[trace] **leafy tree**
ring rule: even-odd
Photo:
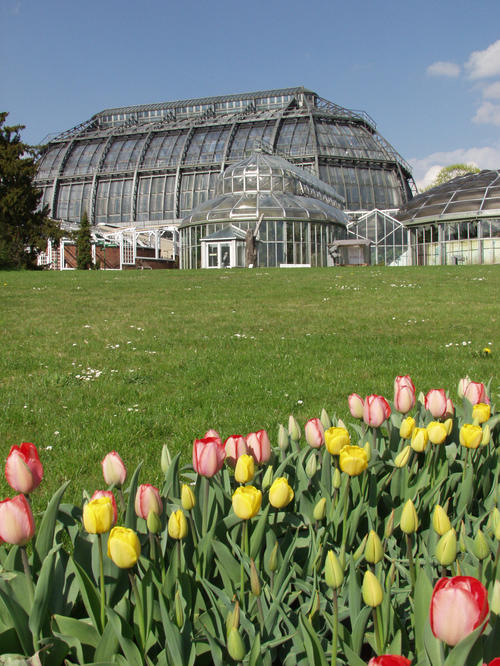
[[[84,211],[81,218],[80,227],[76,235],[77,264],[77,268],[81,270],[87,270],[93,267],[91,243],[91,234],[87,211]]]
[[[469,174],[479,173],[480,169],[472,164],[459,163],[457,164],[453,164],[442,168],[438,173],[434,180],[424,191],[443,184],[457,177]]]
[[[0,268],[32,268],[36,266],[36,258],[38,251],[45,249],[47,240],[51,238],[57,241],[62,237],[59,225],[48,217],[48,207],[40,208],[41,191],[34,186],[33,181],[36,171],[36,162],[40,150],[22,142],[20,134],[24,125],[6,126],[7,112],[0,112]]]

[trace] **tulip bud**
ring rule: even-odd
[[[262,479],[261,486],[262,491],[264,492],[271,486],[273,478],[274,471],[272,466],[270,464],[267,468],[265,473]]]
[[[458,543],[461,551],[463,553],[467,552],[466,541],[465,522],[462,520],[460,525],[459,539]]]
[[[491,528],[493,533],[495,534],[497,528],[500,524],[500,512],[497,507],[494,507],[489,519],[488,524]]]
[[[318,590],[314,595],[312,603],[310,612],[308,618],[310,622],[314,622],[313,621],[315,617],[318,613],[320,609],[320,598]]]
[[[325,567],[324,572],[326,585],[333,589],[337,589],[341,586],[344,579],[344,574],[340,564],[333,550],[329,550],[326,557]]]
[[[492,613],[497,614],[495,615],[500,615],[500,580],[497,579],[494,584],[493,591],[491,595],[491,599],[490,606]]]
[[[289,438],[288,433],[284,426],[280,424],[279,426],[278,437],[278,445],[281,450],[285,452],[289,445]]]
[[[276,572],[278,565],[278,542],[276,542],[273,548],[269,557],[268,565],[268,569],[272,572]]]
[[[320,419],[323,425],[324,429],[327,429],[331,427],[332,423],[330,418],[328,414],[324,408],[323,408],[321,412],[321,414]]]
[[[189,511],[193,509],[196,503],[195,495],[189,485],[183,483],[181,490],[181,503],[182,507],[185,511]]]
[[[384,533],[384,537],[387,539],[392,535],[394,524],[394,518],[395,510],[393,509],[387,520]]]
[[[414,417],[407,417],[403,419],[400,427],[400,437],[403,439],[409,439],[411,436],[416,424]]]
[[[295,442],[299,441],[301,437],[301,432],[298,423],[293,415],[289,415],[288,432],[291,440]]]
[[[367,570],[364,575],[362,586],[362,594],[363,600],[366,605],[374,608],[380,605],[383,599],[383,590],[376,576],[369,570]]]
[[[436,547],[436,557],[442,566],[448,566],[455,561],[457,553],[457,540],[455,531],[452,527],[440,538]]]
[[[483,427],[483,433],[481,442],[481,446],[485,446],[489,444],[491,439],[491,433],[490,426],[486,423]]]
[[[171,464],[171,456],[168,445],[164,444],[162,448],[161,457],[160,463],[162,472],[165,476]]]
[[[472,416],[475,423],[480,424],[484,423],[490,419],[491,413],[491,408],[489,404],[485,403],[478,403],[473,406],[472,412]]]
[[[148,515],[147,520],[147,527],[149,532],[153,534],[157,534],[161,531],[162,527],[161,521],[157,513],[153,510],[151,510]]]
[[[459,435],[460,444],[470,449],[477,449],[481,443],[483,435],[482,428],[478,425],[469,424],[465,424],[461,427]]]
[[[187,521],[185,516],[182,510],[177,510],[171,514],[168,523],[168,533],[171,538],[180,540],[184,538],[187,534],[188,530]]]
[[[279,509],[286,507],[294,498],[294,491],[290,486],[286,478],[280,477],[274,481],[269,491],[269,500],[271,505],[276,508]]]
[[[349,409],[351,414],[354,418],[359,418],[359,419],[363,418],[364,401],[358,394],[354,393],[349,395],[348,400]]]
[[[253,558],[250,561],[250,575],[251,589],[254,596],[260,596],[261,592],[261,586],[257,570]]]
[[[498,541],[500,541],[500,520],[498,520],[496,524],[494,532],[495,538]]]
[[[356,550],[353,554],[353,558],[355,562],[359,560],[364,554],[364,552],[368,536],[366,533],[363,539]]]
[[[228,652],[231,658],[237,662],[241,662],[244,658],[246,654],[245,646],[238,629],[232,627],[229,631],[227,646]]]
[[[238,628],[240,619],[240,606],[238,600],[235,603],[234,609],[228,613],[226,620],[226,628],[228,636],[231,628]]]
[[[323,445],[324,441],[324,428],[321,420],[315,417],[315,418],[310,419],[305,423],[304,429],[306,440],[309,446],[313,448],[319,448]]]
[[[401,516],[400,523],[400,527],[403,532],[407,534],[411,534],[416,532],[418,528],[418,518],[415,507],[413,502],[410,498],[405,504]]]
[[[434,510],[432,519],[433,527],[436,533],[441,536],[445,535],[448,531],[452,529],[451,524],[446,512],[440,505],[436,505]]]
[[[453,419],[451,418],[449,418],[445,420],[444,425],[446,428],[447,435],[448,437],[451,433],[453,426]]]
[[[490,551],[488,544],[484,535],[479,528],[473,543],[473,553],[479,560],[483,560],[489,555]]]
[[[437,421],[433,421],[427,425],[427,432],[429,440],[432,444],[441,444],[445,441],[448,434],[446,424]]]
[[[429,441],[427,429],[422,427],[415,427],[412,433],[411,440],[411,448],[417,452],[421,452],[425,451]]]
[[[383,550],[381,541],[377,534],[374,530],[371,530],[368,535],[367,539],[364,553],[365,559],[368,563],[373,564],[377,564],[383,557]]]
[[[176,622],[179,629],[181,629],[184,623],[184,616],[179,590],[176,590],[175,597],[175,612]]]
[[[310,480],[315,474],[317,470],[317,462],[316,455],[314,452],[309,455],[305,468],[306,475],[307,475]]]
[[[341,484],[341,475],[340,471],[337,467],[334,469],[332,483],[334,489],[339,489]]]
[[[410,455],[412,449],[410,445],[407,445],[398,453],[394,461],[394,463],[397,468],[401,468],[407,465]]]
[[[350,444],[350,435],[346,428],[336,426],[338,427],[332,427],[325,431],[325,446],[331,455],[339,455],[342,448],[345,446]]]
[[[316,521],[320,521],[324,519],[326,511],[326,498],[321,498],[316,504],[314,508],[313,515],[313,516]]]
[[[113,525],[114,519],[113,508],[112,503],[109,497],[103,496],[88,502],[84,505],[83,512],[83,523],[87,532],[94,534],[101,534],[110,530]]]
[[[108,538],[107,551],[107,555],[111,558],[115,565],[120,568],[127,569],[132,568],[137,562],[139,558],[141,550],[139,538],[135,532],[131,529],[119,526],[115,526],[111,531]]]
[[[127,473],[125,466],[120,456],[116,451],[112,451],[105,456],[101,463],[104,479],[107,484],[110,485],[122,486],[125,481]]]
[[[35,525],[31,507],[24,494],[19,494],[13,498],[0,501],[0,543],[4,542],[15,545],[21,546],[25,546],[35,534]]]
[[[470,378],[467,376],[464,378],[460,379],[457,391],[459,398],[463,398],[467,387],[470,382]]]
[[[248,483],[253,479],[255,471],[255,465],[254,460],[252,456],[247,454],[243,454],[237,459],[234,476],[236,481],[242,484]]]
[[[367,441],[364,445],[363,447],[367,455],[367,461],[370,462],[371,460],[371,445],[369,441]]]

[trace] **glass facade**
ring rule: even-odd
[[[411,198],[414,186],[409,166],[376,130],[375,124],[366,114],[339,107],[302,87],[105,110],[88,121],[51,141],[39,163],[36,183],[44,192],[44,199],[51,207],[51,215],[58,219],[77,222],[86,207],[91,224],[100,223],[145,225],[149,222],[180,220],[201,203],[215,196],[215,177],[227,167],[249,156],[256,147],[262,146],[313,173],[345,198],[346,209],[355,211],[399,207]]]
[[[378,210],[374,210],[369,213],[362,215],[356,222],[348,224],[348,238],[357,238],[370,241],[370,263],[386,265],[411,265],[411,256],[408,243],[408,231],[397,219],[386,212],[382,212]]]

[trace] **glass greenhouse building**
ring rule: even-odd
[[[43,204],[47,204],[52,218],[69,223],[78,223],[86,210],[92,225],[110,225],[114,227],[159,228],[163,225],[178,225],[203,203],[219,195],[217,179],[227,168],[242,162],[258,149],[287,160],[289,170],[296,167],[309,172],[343,200],[346,213],[355,215],[375,209],[394,209],[406,204],[416,191],[409,166],[377,131],[375,123],[365,112],[346,109],[322,98],[315,92],[301,87],[110,109],[98,113],[87,121],[51,139],[39,163],[36,184],[43,192]],[[266,222],[261,228],[261,238],[273,232]],[[287,232],[295,237],[303,227],[291,228]],[[294,250],[293,263],[305,259]],[[278,264],[280,258],[277,250],[273,256]],[[195,262],[201,266],[201,253]]]

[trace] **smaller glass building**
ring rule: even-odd
[[[400,209],[396,216],[410,231],[411,263],[415,265],[460,264],[491,264],[500,263],[500,170],[484,170],[477,174],[466,174],[416,196]]]
[[[180,224],[181,268],[211,268],[245,266],[252,265],[262,267],[290,265],[319,266],[333,265],[329,250],[334,239],[345,239],[347,218],[343,211],[344,200],[333,188],[308,171],[275,154],[268,154],[257,150],[249,157],[229,167],[220,175],[216,184],[216,196],[198,206]]]

